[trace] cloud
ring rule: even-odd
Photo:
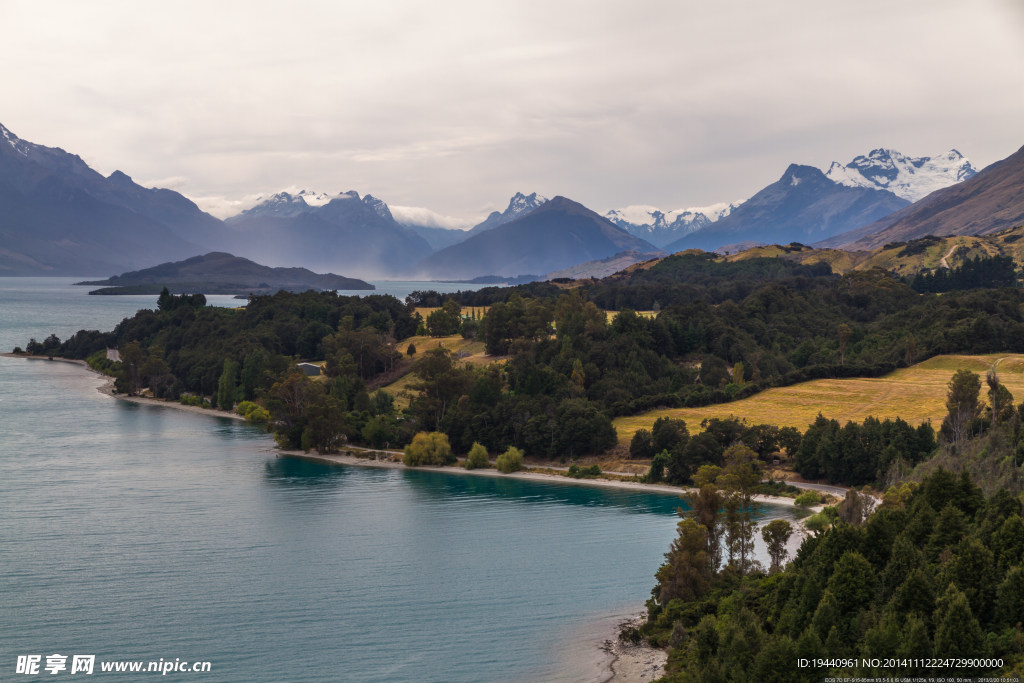
[[[469,220],[439,214],[426,208],[389,205],[389,209],[396,221],[404,225],[417,225],[454,230],[467,230],[482,221],[487,216],[479,216]]]
[[[183,2],[161,5],[99,1],[87,4],[60,0],[43,5],[14,2],[1,52],[6,61],[4,123],[25,139],[69,149],[106,174],[117,168],[137,177],[175,179],[175,187],[222,212],[243,204],[256,188],[356,189],[402,206],[426,206],[445,215],[471,217],[484,205],[502,206],[516,190],[568,195],[599,210],[627,205],[696,206],[748,196],[777,178],[790,162],[824,165],[885,145],[918,156],[956,147],[981,166],[1006,156],[1019,147],[1024,101],[1012,84],[1024,81],[1024,35],[1019,7],[1007,0],[827,3],[811,0],[693,2],[654,0],[620,3],[455,0],[434,6],[406,0],[382,3],[295,2],[282,15],[277,4]]]

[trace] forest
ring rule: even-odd
[[[768,388],[820,377],[877,376],[937,354],[1024,350],[1021,289],[1008,287],[921,294],[891,274],[879,270],[835,276],[823,265],[807,266],[766,258],[724,264],[703,253],[687,252],[602,280],[568,284],[541,283],[444,295],[417,291],[404,302],[385,295],[350,297],[311,292],[254,297],[238,310],[206,306],[202,296],[161,294],[156,310],[143,310],[108,332],[82,330],[68,339],[30,340],[27,352],[93,360],[99,366],[104,348],[120,349],[122,363],[106,369],[117,374],[117,389],[132,394],[146,387],[156,396],[229,408],[241,402],[255,402],[269,412],[269,424],[284,446],[333,450],[346,443],[402,446],[420,431],[443,431],[456,452],[466,453],[476,441],[495,454],[516,446],[529,456],[566,459],[607,451],[617,443],[611,419],[652,409],[727,402]],[[450,333],[455,330],[483,342],[494,363],[469,366],[442,348],[418,355],[414,363],[398,352],[397,342],[419,333]],[[412,399],[401,410],[380,387],[406,370],[415,373]],[[322,361],[326,377],[318,381],[299,375],[295,365],[300,360]],[[692,446],[688,466],[668,467],[670,478],[687,477],[710,458],[693,455]],[[866,475],[818,470],[840,481],[863,481]],[[424,321],[414,309],[432,303],[447,304]],[[485,306],[483,319],[459,315],[461,306]]]
[[[752,541],[753,525],[743,514],[743,479],[734,475],[722,489],[708,482],[690,499],[695,511],[679,522],[679,529],[648,602],[649,621],[635,632],[623,632],[624,639],[645,638],[670,650],[666,681],[819,681],[829,676],[883,677],[980,675],[1020,670],[1024,663],[1021,617],[1024,612],[1024,524],[1020,500],[1003,490],[987,498],[968,476],[939,470],[919,483],[904,486],[899,496],[887,497],[881,508],[866,516],[869,505],[847,503],[828,525],[804,540],[791,563],[785,564],[785,542],[793,531],[788,521],[777,520],[761,527],[771,561],[769,568],[757,565],[743,549]],[[798,666],[800,659],[818,664]]]

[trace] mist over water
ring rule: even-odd
[[[117,401],[95,391],[101,379],[69,363],[0,358],[0,616],[0,678],[11,679],[18,654],[95,654],[98,660],[210,660],[217,681],[465,681],[582,680],[589,674],[566,670],[559,644],[600,616],[639,608],[649,594],[655,572],[675,533],[677,497],[587,487],[414,471],[332,467],[276,456],[271,439],[259,429],[236,421]],[[82,327],[107,329],[144,303],[121,297],[91,297],[61,281],[0,280],[0,346],[5,349],[54,332],[63,337]]]

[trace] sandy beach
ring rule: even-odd
[[[603,680],[609,683],[647,683],[663,676],[667,659],[667,651],[653,647],[644,642],[635,645],[619,640],[618,635],[625,627],[638,627],[646,621],[646,615],[641,613],[619,623],[614,634],[602,644],[602,650],[610,654],[612,658],[607,666],[609,676]]]
[[[503,477],[563,484],[589,486],[671,494],[681,496],[695,490],[686,488],[662,484],[650,484],[638,481],[595,478],[586,478],[578,479],[566,476],[544,472],[521,471],[505,474],[493,468],[467,470],[461,465],[436,467],[418,467],[414,469],[425,471],[432,471],[471,476]],[[354,447],[347,447],[344,452],[336,454],[320,454],[289,450],[279,450],[281,456],[301,458],[326,464],[397,469],[406,467],[400,460],[402,451],[376,451]],[[776,505],[795,506],[794,498],[758,495],[754,497],[755,501]]]
[[[159,406],[212,417],[245,420],[243,417],[234,412],[215,409],[201,408],[197,406],[189,406],[176,402],[144,397],[115,393],[114,386],[114,378],[95,371],[85,361],[55,357],[22,355],[24,354],[2,353],[0,357],[16,358],[30,361],[67,363],[77,365],[92,373],[102,380],[102,384],[96,388],[102,393],[117,399],[138,404]]]

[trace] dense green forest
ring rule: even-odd
[[[913,289],[919,292],[945,292],[981,288],[1014,287],[1017,281],[1017,268],[1012,258],[1008,256],[994,256],[985,258],[975,257],[952,269],[940,268],[933,271],[924,271],[917,274],[910,282]]]
[[[761,527],[772,566],[760,567],[742,552],[753,536],[751,520],[743,516],[742,487],[718,474],[719,487],[709,481],[691,500],[695,512],[683,519],[648,602],[649,620],[639,631],[623,633],[625,638],[647,637],[652,643],[670,648],[667,681],[820,681],[829,676],[916,676],[985,675],[999,670],[1020,672],[1024,666],[1024,524],[1021,501],[1002,490],[987,499],[969,477],[939,470],[918,484],[905,485],[899,495],[888,497],[880,509],[864,518],[872,503],[852,492],[830,524],[802,542],[794,560],[785,566],[785,543],[793,529],[781,519]]]
[[[156,311],[141,311],[109,332],[81,331],[63,342],[55,337],[29,343],[27,351],[86,359],[111,346],[121,351],[117,389],[133,393],[146,386],[157,395],[227,406],[240,401],[260,401],[268,411],[282,444],[330,450],[342,443],[405,445],[418,431],[444,431],[456,452],[465,453],[475,441],[494,453],[518,446],[528,455],[567,458],[605,451],[617,442],[611,418],[659,407],[695,406],[734,400],[770,387],[821,377],[876,376],[939,353],[1024,351],[1024,294],[1014,287],[921,294],[887,272],[873,271],[834,276],[823,266],[804,266],[773,258],[722,264],[704,253],[683,253],[644,267],[570,289],[546,282],[447,295],[417,291],[404,303],[390,296],[340,297],[332,293],[279,294],[253,298],[240,310],[207,307],[202,296],[161,296]],[[395,343],[420,331],[452,332],[479,338],[500,362],[487,367],[467,366],[441,348],[419,356],[409,409],[397,410],[392,397],[372,389],[410,368]],[[326,381],[313,381],[296,374],[298,360],[326,361]],[[414,313],[416,305],[451,302],[427,324]],[[490,306],[481,320],[458,317],[459,306]],[[706,460],[691,458],[690,473]],[[653,318],[633,310],[657,311]]]

